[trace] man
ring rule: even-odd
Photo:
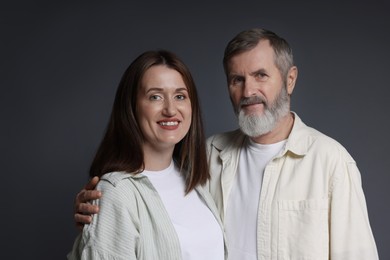
[[[339,143],[303,123],[296,113],[290,112],[290,99],[299,72],[293,62],[292,50],[287,42],[272,32],[261,29],[252,29],[240,33],[227,44],[223,61],[231,100],[241,128],[235,131],[216,135],[208,139],[209,162],[211,177],[208,186],[218,208],[225,226],[228,248],[229,259],[245,260],[266,259],[322,259],[359,260],[378,259],[377,250],[370,226],[359,171],[354,160]],[[82,214],[93,214],[98,210],[84,202],[100,197],[97,191],[91,191],[95,184],[92,180],[85,189],[79,193],[76,199],[75,222],[88,223],[91,217]]]

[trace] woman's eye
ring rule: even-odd
[[[178,95],[177,94],[176,99],[181,100],[187,99],[186,98],[186,96],[184,95]]]
[[[151,95],[149,99],[152,100],[159,100],[162,98],[160,96],[156,95],[152,95],[152,97]]]

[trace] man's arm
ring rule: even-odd
[[[333,188],[331,201],[330,226],[330,259],[335,260],[377,260],[379,259],[375,241],[372,232],[369,221],[366,203],[362,187],[360,172],[357,167],[355,162],[349,162],[343,167],[338,167]]]
[[[98,205],[93,205],[89,203],[89,201],[101,198],[102,195],[100,191],[94,190],[99,180],[98,176],[94,176],[87,184],[77,195],[75,199],[74,206],[74,219],[77,227],[80,231],[85,224],[90,224],[92,220],[92,215],[98,213],[99,209]]]

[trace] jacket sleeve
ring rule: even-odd
[[[360,173],[354,160],[348,155],[345,160],[341,160],[336,165],[331,189],[330,216],[330,260],[374,260],[379,259],[375,242],[370,225],[368,215],[365,198],[363,192]]]
[[[74,260],[79,259],[84,260],[95,259],[93,260],[106,259],[119,260],[132,259],[136,259],[136,250],[139,236],[138,227],[138,223],[135,210],[136,208],[135,201],[129,189],[124,189],[117,187],[106,181],[103,180],[99,182],[99,189],[104,194],[101,199],[93,202],[99,205],[100,209],[99,213],[94,216],[91,224],[85,226],[82,233],[76,239],[72,250],[68,255],[68,260]]]

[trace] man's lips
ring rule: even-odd
[[[264,105],[264,103],[262,102],[252,102],[254,103],[241,104],[242,109],[243,108],[256,105]]]
[[[239,105],[241,109],[243,109],[258,106],[256,105],[261,105],[266,106],[266,102],[265,101],[262,97],[258,96],[251,96],[253,97],[244,98],[241,100]]]

